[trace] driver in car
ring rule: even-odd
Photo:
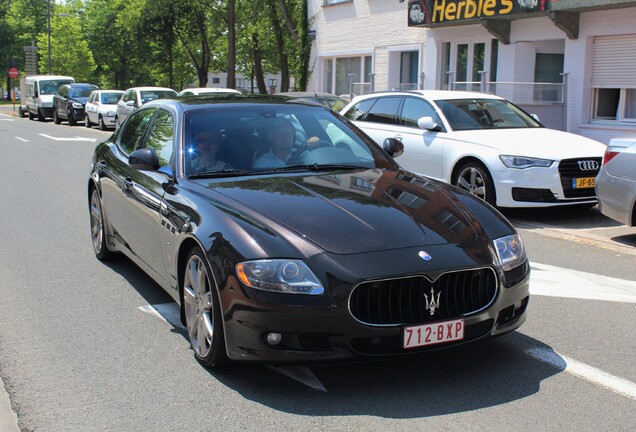
[[[264,142],[269,146],[269,150],[254,160],[253,168],[257,169],[270,168],[277,168],[286,166],[295,155],[294,142],[295,132],[293,126],[288,121],[281,119],[271,119],[269,124],[264,131]]]

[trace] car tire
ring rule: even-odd
[[[87,114],[85,116],[85,126],[86,128],[90,128],[92,127],[92,123],[91,123]]]
[[[19,117],[21,118],[25,117],[25,113],[21,106],[20,106],[18,110]]]
[[[225,345],[221,311],[216,287],[209,264],[202,250],[198,247],[194,247],[189,253],[181,280],[182,286],[182,307],[188,336],[196,359],[204,366],[208,368],[219,367],[228,361]]]
[[[118,116],[115,116],[115,128],[117,129],[119,128],[121,124]]]
[[[69,126],[74,126],[78,123],[77,122],[74,117],[72,111],[68,110],[70,111],[67,111],[67,118]]]
[[[99,194],[96,187],[93,187],[91,194],[89,211],[90,215],[90,223],[92,243],[96,258],[100,260],[104,260],[112,256],[112,252],[108,248],[106,240],[106,234],[103,214],[100,195]]]
[[[30,120],[34,120],[34,116],[32,112],[29,109],[28,114],[29,121]]]
[[[475,161],[471,161],[464,164],[458,169],[452,184],[484,200],[493,206],[496,206],[496,195],[493,181],[488,169],[482,163]]]
[[[38,108],[37,119],[38,121],[43,122],[45,121],[45,117],[42,111],[42,109]]]
[[[56,109],[54,107],[53,112],[53,120],[56,125],[62,124],[61,123],[61,119],[60,119]]]
[[[100,115],[98,119],[98,125],[100,130],[103,131],[107,130],[107,128],[103,120],[103,117]]]

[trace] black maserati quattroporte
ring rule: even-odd
[[[288,97],[235,95],[221,98],[157,100],[137,109],[107,140],[96,147],[87,186],[93,247],[98,260],[120,251],[157,281],[178,302],[196,359],[208,368],[230,360],[271,363],[312,362],[405,354],[453,346],[513,331],[523,323],[529,296],[529,265],[520,236],[505,218],[485,202],[457,188],[402,170],[392,158],[404,149],[399,141],[389,138],[382,149],[348,121],[325,107]]]

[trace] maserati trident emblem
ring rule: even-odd
[[[426,309],[428,309],[430,313],[430,315],[434,315],[436,309],[440,307],[440,303],[439,299],[440,299],[441,292],[437,293],[437,296],[435,296],[435,293],[433,288],[431,286],[430,297],[430,301],[429,298],[425,293],[424,295],[426,303]]]
[[[595,171],[599,169],[599,164],[597,161],[591,160],[582,160],[577,162],[580,170],[583,171]]]
[[[432,258],[432,256],[426,252],[424,251],[420,251],[418,254],[419,257],[426,261],[430,261]]]

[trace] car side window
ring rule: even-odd
[[[167,111],[163,110],[159,110],[152,123],[149,129],[148,135],[145,143],[145,147],[151,147],[155,149],[158,157],[160,166],[169,166],[172,157],[174,146],[174,126],[175,124],[173,115]]]
[[[402,97],[384,97],[378,99],[376,103],[373,105],[364,119],[364,121],[391,124],[396,124],[397,122],[398,111]]]
[[[150,120],[156,111],[156,107],[151,109],[148,109],[137,112],[131,115],[126,124],[124,129],[120,135],[119,146],[124,153],[128,155],[139,148]]]
[[[400,118],[400,124],[409,127],[418,127],[417,120],[422,117],[429,116],[438,124],[441,125],[441,122],[437,113],[430,103],[421,99],[406,97],[404,101]]]
[[[373,98],[369,99],[366,99],[352,106],[344,115],[348,120],[354,121],[361,120],[367,113],[376,101],[378,99]]]

